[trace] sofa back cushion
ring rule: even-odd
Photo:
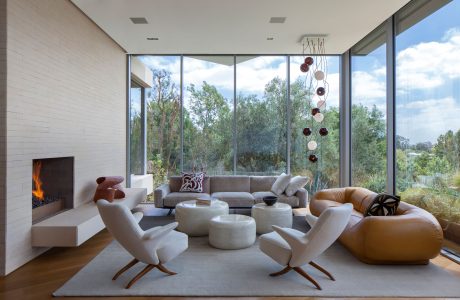
[[[246,176],[211,176],[210,192],[211,194],[217,192],[250,192],[250,177]]]
[[[172,176],[169,179],[170,192],[179,192],[182,184],[182,176]],[[210,178],[209,176],[205,176],[203,183],[203,189],[202,193],[205,193],[210,194]]]
[[[271,190],[273,184],[277,178],[277,176],[250,176],[250,193],[259,192],[266,192]]]
[[[345,202],[348,202],[353,204],[355,210],[356,210],[363,214],[372,202],[374,198],[377,194],[376,193],[371,191],[364,188],[356,187],[352,187],[350,188],[346,188],[345,193]]]

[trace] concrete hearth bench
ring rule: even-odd
[[[75,247],[80,245],[103,229],[105,228],[95,203],[92,201],[75,208],[64,212],[37,223],[32,226],[32,246],[39,247]],[[125,188],[126,197],[115,201],[123,204],[132,209],[141,202],[146,199],[147,192],[145,188]]]

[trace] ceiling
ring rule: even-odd
[[[410,0],[383,0],[377,1],[359,0],[238,0],[77,0],[71,1],[129,53],[134,54],[301,54],[303,50],[299,41],[304,34],[327,34],[325,45],[327,54],[341,54],[348,49],[409,1]],[[136,25],[131,22],[130,17],[145,17],[149,23]],[[270,17],[286,17],[285,24],[269,23]],[[146,40],[149,36],[160,40]]]

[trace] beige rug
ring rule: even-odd
[[[179,273],[174,276],[166,276],[155,269],[141,279],[129,291],[124,288],[131,278],[145,266],[140,264],[128,271],[115,281],[111,281],[112,275],[133,258],[114,241],[63,286],[55,292],[53,296],[316,296],[339,297],[460,297],[460,278],[433,264],[422,266],[375,266],[361,263],[339,244],[335,244],[316,261],[332,273],[336,279],[335,283],[310,266],[304,266],[305,270],[316,279],[323,288],[320,292],[310,283],[294,272],[274,278],[267,275],[272,272],[278,271],[283,268],[259,251],[257,243],[250,248],[238,250],[218,250],[209,246],[206,238],[190,238],[189,249],[174,260],[165,265],[170,269]],[[295,217],[295,228],[306,230],[308,228],[302,217]],[[149,225],[168,222],[168,218],[151,217],[157,219],[143,222]]]

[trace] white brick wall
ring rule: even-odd
[[[6,218],[5,214],[6,192],[5,188],[6,180],[6,148],[5,144],[6,138],[6,0],[0,0],[0,271],[4,270],[5,264],[5,222]]]
[[[90,200],[95,187],[95,178],[104,175],[126,175],[126,57],[125,52],[73,5],[68,0],[7,0],[7,141],[6,170],[7,174],[5,260],[4,273],[9,273],[47,249],[32,248],[30,244],[31,222],[32,159],[65,156],[75,156],[75,168],[74,205],[79,205]]]

